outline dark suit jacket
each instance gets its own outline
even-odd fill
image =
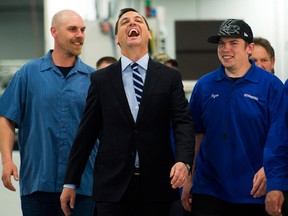
[[[91,84],[88,95],[85,113],[81,122],[70,154],[65,181],[65,184],[75,184],[79,186],[83,170],[96,139],[100,140],[99,148],[95,162],[93,196],[97,201],[116,202],[120,200],[127,188],[129,181],[133,174],[136,149],[139,153],[141,185],[146,196],[149,200],[160,201],[174,200],[179,198],[179,192],[171,187],[169,174],[172,167],[176,161],[192,164],[194,154],[194,127],[188,103],[185,97],[180,72],[154,61],[150,57],[148,65],[142,98],[136,123],[133,119],[126,96],[123,84],[121,70],[121,61],[91,74]],[[170,122],[172,122],[175,137],[176,157],[174,157],[170,138]]]

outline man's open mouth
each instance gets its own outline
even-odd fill
[[[134,29],[131,29],[128,34],[129,37],[139,36],[139,34],[138,30]]]

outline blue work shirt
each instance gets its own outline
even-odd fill
[[[253,178],[257,171],[263,166],[267,174],[267,189],[278,188],[282,189],[287,188],[288,179],[284,170],[283,163],[269,163],[268,161],[276,155],[281,155],[284,148],[288,149],[285,138],[287,131],[284,115],[287,106],[283,104],[284,90],[284,85],[275,75],[271,74],[256,66],[254,62],[250,61],[251,66],[247,73],[241,78],[234,82],[225,73],[222,64],[217,70],[205,75],[199,79],[194,88],[191,96],[190,103],[192,115],[195,122],[195,127],[196,133],[204,134],[200,149],[196,159],[196,170],[193,182],[192,193],[198,193],[211,195],[228,202],[237,203],[253,203],[264,204],[265,197],[255,198],[250,194],[253,184]],[[282,181],[286,179],[286,183]]]
[[[21,196],[28,195],[36,191],[55,192],[61,192],[63,188],[63,184],[67,160],[83,113],[85,108],[87,94],[90,83],[90,75],[95,69],[83,63],[79,57],[78,57],[75,65],[68,74],[66,79],[52,61],[51,50],[43,57],[29,62],[22,67],[13,77],[0,99],[0,115],[15,122],[18,126],[18,139],[20,155],[20,192]],[[82,177],[81,186],[77,190],[77,194],[92,196],[93,173],[94,161],[96,154],[97,146],[95,145],[87,164],[85,171]]]

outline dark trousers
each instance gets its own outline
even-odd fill
[[[285,191],[284,194],[284,202],[282,206],[282,216],[288,216],[288,191]]]
[[[60,193],[39,192],[35,192],[30,195],[24,196],[21,197],[21,204],[23,216],[65,216],[61,208],[60,197]],[[73,210],[71,210],[71,216],[92,216],[93,214],[95,205],[93,200],[89,196],[77,195],[76,197],[75,206]]]
[[[190,216],[191,214],[191,212],[185,210],[182,204],[181,200],[177,200],[173,202],[172,205],[171,210],[169,216]]]
[[[127,190],[124,196],[121,201],[116,203],[112,203],[96,202],[97,216],[155,216],[161,215],[165,216],[169,216],[171,206],[171,202],[155,202],[145,199],[140,187],[140,177],[134,174],[130,182]],[[157,196],[157,194],[154,195]]]
[[[201,194],[193,194],[192,199],[192,216],[243,216],[247,215],[260,216],[269,216],[267,213],[265,209],[265,205],[263,204],[237,204],[226,202],[215,197],[207,195]]]

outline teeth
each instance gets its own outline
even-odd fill
[[[82,42],[74,42],[75,45],[82,45]]]
[[[139,34],[137,30],[135,29],[131,29],[129,33],[128,32],[128,36],[131,36],[133,32],[137,34],[138,35]]]

